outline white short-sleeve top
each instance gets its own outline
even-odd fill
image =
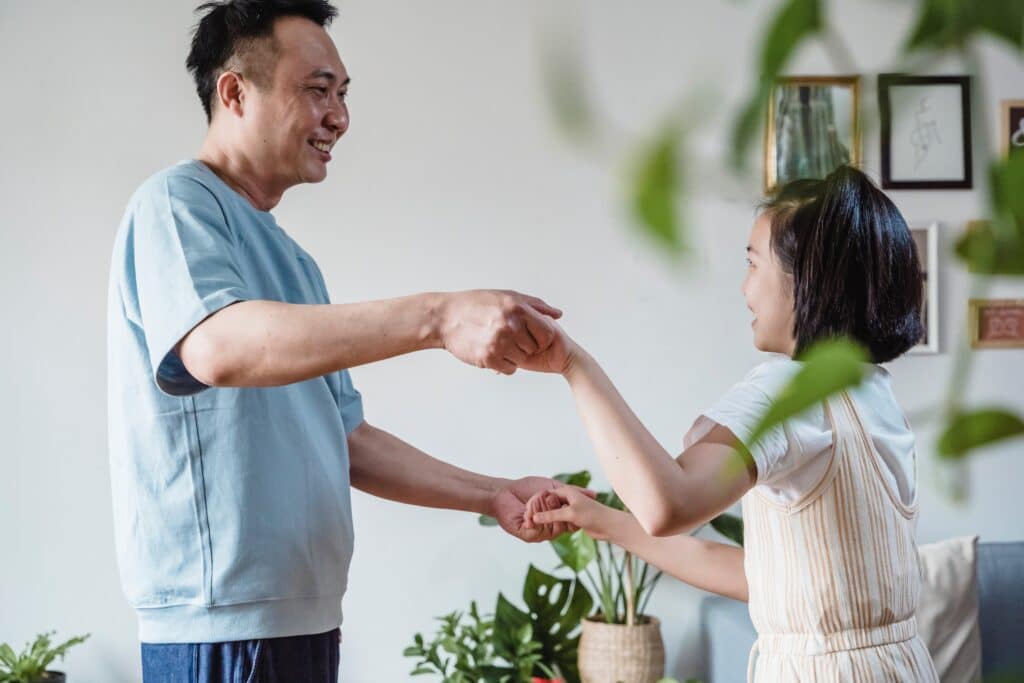
[[[750,451],[757,468],[757,487],[781,504],[793,503],[812,489],[824,476],[833,439],[823,406],[819,404],[771,429],[753,446],[749,446],[749,438],[771,401],[801,367],[801,363],[786,356],[773,354],[771,358],[757,366],[713,405],[699,416],[684,438],[684,449],[703,438],[717,424],[727,427]],[[894,396],[891,375],[883,366],[871,364],[864,382],[848,391],[882,462],[889,483],[905,504],[912,504],[916,494],[915,438]]]

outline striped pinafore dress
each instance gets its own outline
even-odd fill
[[[748,679],[757,683],[790,682],[938,682],[930,656],[917,633],[915,613],[919,597],[921,576],[915,540],[916,506],[905,506],[886,478],[880,460],[848,394],[843,393],[825,402],[825,412],[834,436],[826,473],[815,488],[793,504],[781,505],[755,488],[742,499],[745,532],[745,571],[749,587],[749,611],[759,636],[750,657]]]

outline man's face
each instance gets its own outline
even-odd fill
[[[300,183],[320,182],[326,177],[331,148],[349,127],[349,115],[345,100],[349,78],[333,42],[324,28],[305,18],[285,17],[275,21],[274,30],[277,52],[271,83],[266,88],[246,87],[242,134],[247,153],[258,166],[258,172],[267,174],[274,184],[284,188]]]

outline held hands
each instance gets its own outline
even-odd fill
[[[527,509],[527,502],[548,495],[554,496],[555,491],[570,491],[573,495],[590,500],[596,495],[593,491],[567,486],[556,480],[543,477],[526,477],[511,482],[496,492],[492,500],[493,513],[499,524],[506,532],[529,543],[548,541],[568,531],[575,531],[569,524],[559,522],[540,526],[528,525],[526,521]]]
[[[575,345],[554,321],[561,316],[562,312],[538,298],[511,291],[487,290],[476,290],[446,295],[442,310],[440,333],[443,347],[459,359],[468,364],[510,375],[520,368],[543,372],[563,372],[570,364]]]
[[[553,489],[540,491],[531,497],[526,505],[526,528],[546,530],[556,536],[567,531],[582,529],[595,540],[605,540],[609,538],[615,517],[619,512],[598,502],[594,496],[577,488],[563,485]]]

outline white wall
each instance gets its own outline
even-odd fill
[[[276,212],[279,222],[319,259],[335,301],[384,297],[422,290],[498,286],[533,292],[566,309],[566,326],[597,355],[656,436],[674,450],[694,416],[757,361],[739,291],[743,251],[758,185],[704,181],[692,208],[699,254],[690,267],[674,268],[642,242],[622,217],[620,170],[580,157],[564,143],[549,121],[540,90],[537,37],[551,18],[543,2],[346,2],[332,32],[352,75],[352,125],[325,184],[292,189]],[[168,2],[0,3],[0,57],[5,79],[0,121],[0,287],[4,332],[0,337],[0,423],[4,437],[0,475],[0,640],[20,644],[37,632],[55,627],[64,636],[90,630],[94,638],[71,653],[64,667],[74,683],[109,683],[139,680],[134,618],[120,594],[113,549],[105,432],[105,291],[112,239],[128,195],[150,173],[196,152],[205,124],[183,65],[192,19],[190,0]],[[354,505],[358,539],[346,609],[343,679],[351,683],[406,680],[412,662],[400,656],[415,630],[433,629],[432,617],[479,600],[491,606],[498,590],[517,596],[528,561],[550,569],[554,556],[545,546],[525,546],[477,525],[472,515],[407,508],[356,494]],[[595,465],[565,389],[556,378],[482,373],[435,351],[354,370],[371,421],[458,465],[498,475],[547,474]],[[574,4],[576,23],[585,29],[592,91],[617,125],[632,134],[647,132],[682,90],[712,85],[718,114],[696,142],[704,157],[721,155],[724,125],[752,75],[755,39],[770,3],[663,2]],[[921,542],[974,532],[991,541],[1024,537],[1019,515],[1009,511],[1024,477],[1021,441],[983,453],[969,464],[969,502],[956,505],[935,488],[934,429],[918,418],[922,462]],[[951,373],[951,341],[965,326],[967,283],[960,269],[947,260],[940,265],[943,354],[903,358],[892,365],[898,394],[910,414],[928,413],[937,402]],[[894,56],[911,20],[909,4],[849,1],[831,5],[863,73],[876,73]],[[654,597],[653,612],[664,618],[670,672],[682,678],[700,671],[696,591],[666,579]],[[1024,407],[1024,351],[975,352],[969,398]],[[983,207],[983,188],[970,191],[892,193],[911,222],[941,220],[942,245]],[[1024,97],[1023,64],[1000,47],[986,46],[983,53],[989,100]],[[831,72],[823,49],[810,45],[799,56],[793,72]],[[993,296],[1023,296],[1024,282],[995,282]],[[877,135],[865,138],[866,168],[878,171]],[[954,62],[935,64],[936,71],[960,72]]]

